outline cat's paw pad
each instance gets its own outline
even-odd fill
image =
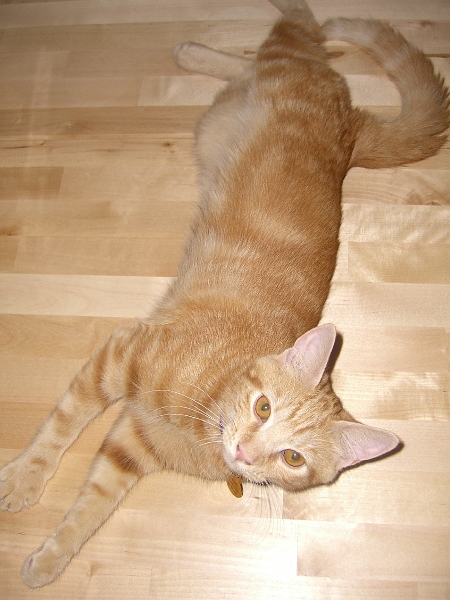
[[[46,482],[48,478],[45,474],[44,463],[43,459],[37,459],[25,460],[20,457],[6,466],[0,471],[0,509],[12,512],[17,512],[24,508],[31,506],[37,502],[42,494]]]
[[[64,555],[60,556],[57,552],[57,546],[54,539],[50,536],[39,549],[28,557],[25,561],[22,568],[22,578],[24,582],[28,587],[33,588],[41,587],[52,582],[57,578],[67,565],[71,557]]]

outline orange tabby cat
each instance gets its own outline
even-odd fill
[[[448,93],[426,57],[386,25],[373,21],[336,19],[320,28],[302,0],[275,0],[285,17],[277,23],[253,62],[193,44],[183,44],[174,51],[179,65],[231,81],[198,125],[196,149],[200,168],[201,200],[193,230],[177,279],[152,316],[133,327],[117,331],[83,368],[37,434],[30,446],[0,472],[1,508],[15,512],[36,503],[64,453],[90,421],[118,399],[126,399],[125,408],[102,445],[76,502],[54,533],[25,561],[22,573],[26,585],[37,587],[52,582],[142,476],[165,468],[212,480],[241,479],[296,490],[333,481],[343,468],[383,455],[397,447],[398,439],[394,434],[357,423],[341,406],[325,370],[336,337],[333,325],[318,325],[335,265],[341,212],[340,201],[343,178],[352,166],[389,167],[429,157],[441,147],[448,122]],[[385,68],[402,95],[401,116],[387,122],[352,107],[345,81],[329,67],[322,41],[333,38],[357,43]]]

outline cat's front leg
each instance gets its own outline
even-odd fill
[[[94,460],[91,470],[76,502],[53,534],[44,542],[40,548],[25,560],[22,570],[23,581],[31,588],[40,587],[50,583],[56,579],[85,543],[109,517],[131,489],[143,475],[160,468],[157,460],[138,434],[141,426],[138,417],[126,408],[107,437]]]
[[[82,409],[75,412],[72,408],[77,400],[69,390],[61,399],[56,407],[43,424],[32,442],[24,452],[0,470],[0,509],[12,512],[17,512],[38,502],[47,482],[54,474],[66,449],[72,444],[87,421],[92,419],[91,410],[86,410],[84,416]]]
[[[119,354],[114,350],[134,332],[133,328],[120,330],[97,352],[74,378],[68,390],[59,401],[57,405],[44,422],[31,443],[21,455],[0,470],[0,509],[17,512],[38,502],[47,482],[54,474],[64,453],[77,438],[86,425],[120,397],[120,391],[110,386],[103,385],[103,375],[112,362],[111,358]]]

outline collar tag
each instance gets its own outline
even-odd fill
[[[227,481],[227,485],[229,489],[233,496],[237,498],[241,498],[243,495],[243,482],[241,477],[235,476],[234,475],[229,477]]]

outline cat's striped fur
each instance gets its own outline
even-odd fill
[[[260,49],[254,62],[220,53],[196,44],[182,44],[174,53],[180,65],[231,81],[198,125],[196,149],[199,163],[200,207],[177,279],[152,316],[133,327],[115,332],[76,377],[29,447],[0,472],[1,509],[16,511],[36,503],[64,453],[90,421],[118,399],[125,399],[125,408],[102,445],[76,503],[52,536],[24,562],[23,579],[32,588],[52,582],[143,475],[165,468],[209,479],[227,479],[231,474],[260,483],[275,483],[293,491],[333,480],[342,468],[387,453],[399,444],[395,435],[356,423],[334,394],[325,368],[336,336],[332,325],[317,326],[327,296],[337,254],[342,181],[351,166],[387,167],[425,158],[440,149],[448,123],[448,93],[426,57],[386,25],[372,21],[335,19],[320,28],[302,0],[277,0],[272,2],[285,13]],[[385,68],[403,96],[400,117],[388,122],[352,107],[346,83],[328,64],[322,41],[333,37],[357,43]]]

